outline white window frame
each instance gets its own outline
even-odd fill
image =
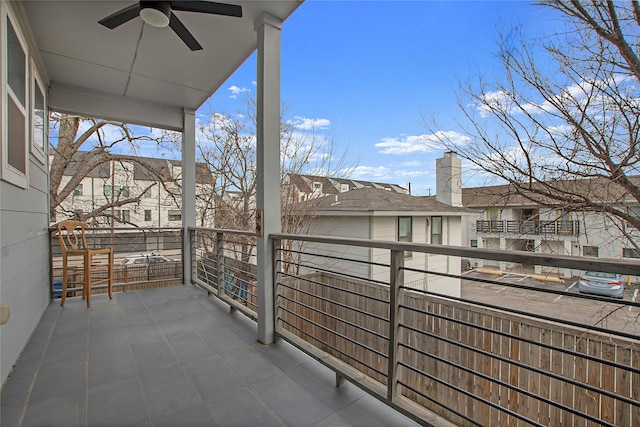
[[[49,127],[47,101],[47,92],[34,64],[31,65],[30,91],[31,111],[31,127],[30,125],[31,152],[33,155],[41,164],[46,165],[48,157],[48,139]],[[35,138],[35,100],[36,90],[41,92],[43,99],[43,112],[42,147],[37,146]]]
[[[433,244],[438,244],[442,245],[446,243],[443,242],[444,222],[444,217],[442,216],[432,216],[430,219],[430,243]],[[439,218],[440,228],[439,232],[435,233],[434,230],[434,220],[435,218]],[[439,242],[434,242],[434,236],[439,236]]]
[[[30,114],[30,76],[29,51],[20,27],[17,23],[17,19],[9,8],[2,1],[2,7],[0,15],[2,22],[0,38],[1,50],[4,57],[2,61],[1,79],[2,91],[2,108],[0,121],[2,119],[2,142],[0,145],[1,160],[0,165],[0,179],[22,188],[27,189],[29,185],[28,180],[30,133],[29,128],[31,119]],[[8,76],[7,62],[8,49],[6,49],[8,41],[8,25],[6,25],[7,20],[10,22],[17,37],[21,47],[25,55],[25,80],[24,85],[25,89],[24,100],[25,105],[22,105],[8,84],[7,80]],[[21,110],[25,118],[24,123],[24,132],[25,138],[24,145],[25,163],[23,172],[8,163],[8,100],[10,96],[16,104]]]
[[[413,242],[413,217],[409,216],[399,216],[396,221],[397,225],[397,242]],[[401,225],[402,222],[408,220],[408,234],[404,236],[401,235],[402,226]],[[412,252],[410,251],[404,251],[404,258],[412,258]]]

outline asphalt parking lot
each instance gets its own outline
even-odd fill
[[[491,274],[481,269],[474,269],[463,273],[462,289],[461,294],[462,298],[519,310],[578,323],[588,326],[599,326],[640,335],[640,308],[627,302],[640,303],[640,284],[636,283],[625,285],[624,296],[622,300],[614,298],[584,298],[578,291],[578,278],[559,280],[555,277],[540,281],[539,276],[513,273]],[[509,285],[525,286],[533,289],[522,289]]]

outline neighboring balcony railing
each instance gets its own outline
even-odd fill
[[[417,421],[429,425],[440,417],[459,425],[640,425],[640,304],[631,294],[620,300],[579,294],[565,286],[541,286],[537,279],[497,280],[491,275],[460,273],[461,258],[544,266],[548,271],[594,269],[640,277],[640,263],[617,260],[602,260],[472,248],[312,236],[279,234],[270,236],[276,249],[273,261],[276,274],[274,308],[277,334],[334,370],[338,381],[344,377]],[[193,260],[191,280],[253,318],[259,309],[255,289],[266,284],[256,282],[253,233],[196,229],[189,232]],[[245,277],[246,295],[240,280],[228,286],[228,276]]]
[[[531,234],[538,235],[543,234],[566,235],[576,235],[580,234],[580,221],[559,220],[541,221],[517,220],[478,220],[476,223],[476,231],[480,233],[499,233],[522,234]]]
[[[112,247],[114,251],[113,282],[114,291],[122,291],[176,285],[184,283],[182,264],[182,247],[183,237],[181,228],[91,228],[87,229],[87,243],[90,248],[98,248]],[[52,299],[61,297],[62,281],[62,261],[59,241],[56,235],[56,229],[49,229],[50,237],[51,270],[50,287]],[[82,281],[81,259],[72,259],[70,266],[70,275],[73,282]],[[82,289],[78,287],[69,289],[67,297],[82,296]],[[106,292],[106,285],[92,287],[95,293]],[[107,274],[106,265],[102,274]]]

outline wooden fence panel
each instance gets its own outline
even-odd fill
[[[640,341],[617,338],[606,335],[448,300],[407,291],[402,294],[403,304],[416,310],[401,309],[402,324],[416,328],[417,332],[404,329],[400,336],[405,346],[425,351],[430,357],[411,350],[402,350],[402,360],[409,365],[444,382],[444,385],[406,368],[399,371],[401,381],[427,395],[428,400],[404,387],[399,388],[406,397],[459,425],[473,424],[456,415],[456,411],[482,425],[522,426],[528,423],[453,389],[445,384],[452,384],[504,408],[544,425],[587,426],[586,419],[542,400],[546,399],[617,425],[640,425],[640,408],[560,379],[573,380],[636,400],[640,399],[640,375],[623,368],[608,366],[607,361],[615,361],[623,366],[640,366]],[[293,282],[297,288],[307,290],[313,297],[285,289],[280,292],[323,312],[318,313],[283,302],[288,309],[299,312],[330,329],[386,354],[388,341],[360,328],[377,331],[388,337],[389,321],[376,318],[369,314],[389,318],[388,287],[360,281],[347,280],[322,273],[313,276],[313,280],[328,283],[330,287],[298,279]],[[302,320],[296,325],[327,343],[335,341],[331,346],[356,358],[357,362],[326,346],[325,351],[356,367],[375,380],[385,384],[388,359]],[[459,344],[468,345],[475,349],[502,357],[504,361],[462,348]],[[360,308],[365,313],[359,313],[336,304],[338,302]],[[356,327],[334,320],[325,312],[354,323]],[[492,381],[456,367],[467,368],[490,377]],[[498,383],[499,381],[532,394],[528,395]],[[602,360],[588,360],[579,354],[588,355]],[[480,325],[502,334],[480,330]],[[518,366],[513,362],[519,362],[536,370]],[[552,378],[547,372],[562,378]],[[435,359],[442,358],[446,363]]]

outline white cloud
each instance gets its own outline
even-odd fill
[[[290,120],[286,123],[293,125],[296,129],[305,130],[323,130],[327,129],[330,125],[330,120],[323,118],[307,118],[299,116],[295,116],[293,120]]]
[[[390,177],[390,169],[384,166],[368,166],[360,165],[348,170],[346,175],[353,179],[374,180],[381,179],[385,179]]]
[[[400,155],[416,153],[427,153],[442,149],[442,147],[438,147],[441,141],[447,141],[447,145],[466,145],[470,139],[466,136],[454,131],[439,131],[435,134],[407,135],[397,138],[391,137],[385,138],[380,142],[376,143],[375,147],[380,148],[380,154],[391,154]]]
[[[241,94],[244,93],[251,92],[251,89],[243,87],[243,88],[238,87],[238,86],[233,85],[228,88],[228,89],[231,93],[230,98],[235,99]]]

